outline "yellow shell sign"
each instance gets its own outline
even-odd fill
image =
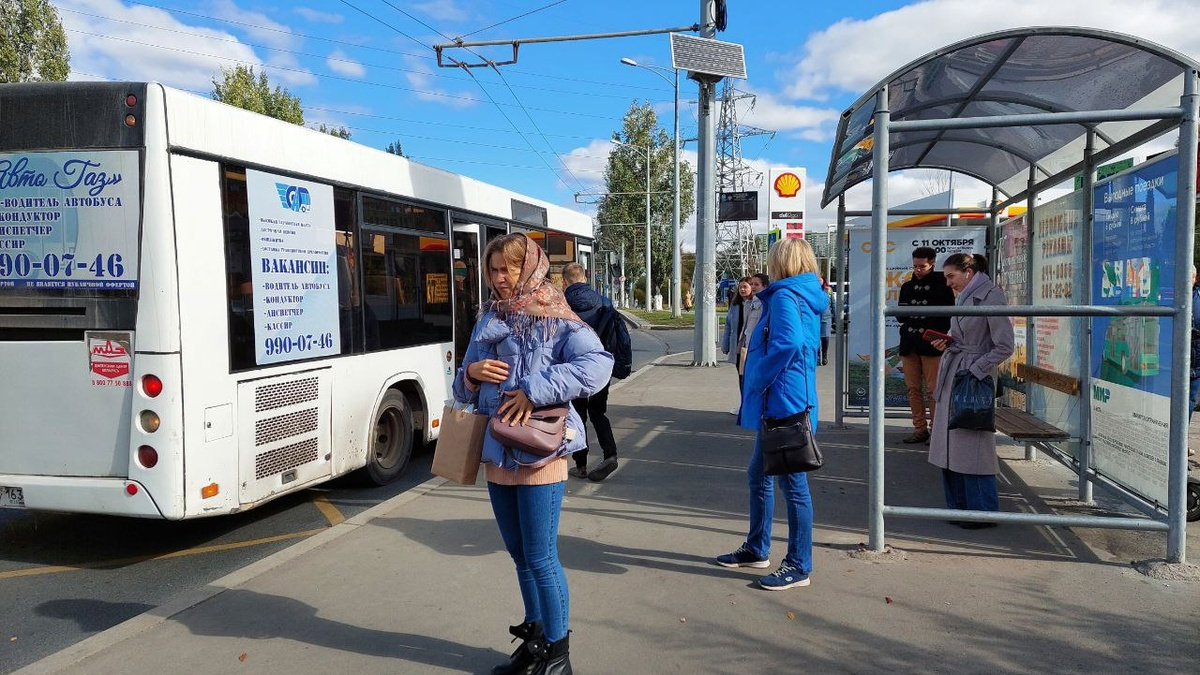
[[[773,188],[780,197],[787,198],[791,198],[796,196],[802,187],[800,178],[795,174],[791,172],[787,172],[779,175],[774,181]]]

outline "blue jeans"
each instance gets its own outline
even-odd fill
[[[750,551],[765,561],[769,556],[774,504],[774,487],[777,482],[786,502],[789,528],[787,554],[784,561],[805,575],[812,571],[812,535],[813,511],[806,473],[799,473],[776,476],[765,476],[760,434],[756,439],[753,453],[747,468],[747,475],[750,499],[750,527],[746,542]]]
[[[983,475],[959,473],[948,469],[942,469],[943,483],[947,507],[951,509],[989,511],[999,511],[997,479],[995,475]]]
[[[566,637],[568,632],[569,598],[566,577],[557,552],[557,534],[565,483],[561,482],[547,485],[519,486],[500,485],[489,482],[488,487],[491,505],[505,546],[514,561],[525,612],[525,620],[542,622],[547,640],[557,641]]]

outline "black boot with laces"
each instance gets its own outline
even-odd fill
[[[534,641],[545,643],[542,623],[535,621],[529,621],[518,625],[509,627],[509,632],[521,642],[511,656],[507,663],[495,667],[491,670],[492,675],[526,675],[532,672],[532,668],[537,661],[534,653],[529,648],[529,644]]]

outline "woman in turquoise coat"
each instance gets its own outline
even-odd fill
[[[717,564],[727,567],[768,568],[774,500],[774,487],[777,482],[787,504],[789,533],[787,552],[777,570],[758,579],[759,586],[767,590],[781,590],[808,585],[812,567],[812,501],[805,472],[770,477],[765,475],[761,442],[761,418],[783,418],[808,410],[815,431],[818,414],[816,375],[820,346],[820,317],[830,302],[820,283],[816,260],[810,245],[801,238],[786,238],[773,245],[768,256],[768,270],[773,282],[759,293],[764,312],[749,340],[739,425],[759,432],[747,470],[750,524],[746,540],[736,551],[716,557]]]

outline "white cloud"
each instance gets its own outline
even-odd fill
[[[783,78],[791,83],[785,93],[795,99],[822,100],[839,93],[861,93],[897,68],[933,50],[976,35],[1017,27],[1058,25],[1100,28],[1137,36],[1195,57],[1200,55],[1200,33],[1193,28],[1200,22],[1200,4],[1192,0],[1145,0],[1134,5],[1123,0],[928,0],[862,20],[845,19],[811,36],[803,46],[801,62]]]
[[[296,7],[292,10],[309,21],[315,23],[340,24],[344,21],[344,17],[340,14],[323,12],[306,7]]]
[[[193,91],[206,92],[212,89],[212,77],[219,77],[221,67],[229,68],[241,63],[259,67],[265,65],[252,48],[241,42],[232,33],[182,23],[166,11],[143,5],[126,6],[118,0],[59,0],[57,4],[69,43],[72,70],[95,78],[154,81]],[[109,21],[95,17],[105,17],[126,22]],[[156,47],[170,44],[170,49]],[[72,75],[75,80],[84,76]]]
[[[419,3],[413,6],[414,9],[436,20],[445,21],[463,21],[469,18],[469,13],[464,9],[458,6],[455,0],[436,0],[432,2]]]
[[[404,72],[407,82],[417,91],[413,92],[414,98],[421,101],[441,103],[457,108],[464,108],[469,107],[479,102],[476,98],[462,94],[455,94],[437,86],[436,81],[436,74],[432,67],[428,65],[428,60],[422,57],[406,56],[405,60],[408,70]]]
[[[366,68],[360,63],[351,59],[344,53],[340,50],[335,50],[326,58],[326,65],[333,71],[344,76],[356,78],[364,78],[366,74]]]
[[[211,13],[219,19],[233,23],[256,41],[275,48],[290,49],[297,47],[302,41],[301,37],[293,33],[287,25],[277,22],[269,16],[260,12],[244,10],[231,0],[213,0],[209,3]]]
[[[833,137],[840,114],[838,109],[791,105],[782,101],[773,94],[761,92],[753,92],[755,96],[753,106],[746,105],[738,108],[738,119],[740,123],[778,132],[803,140],[818,142],[829,142]]]

